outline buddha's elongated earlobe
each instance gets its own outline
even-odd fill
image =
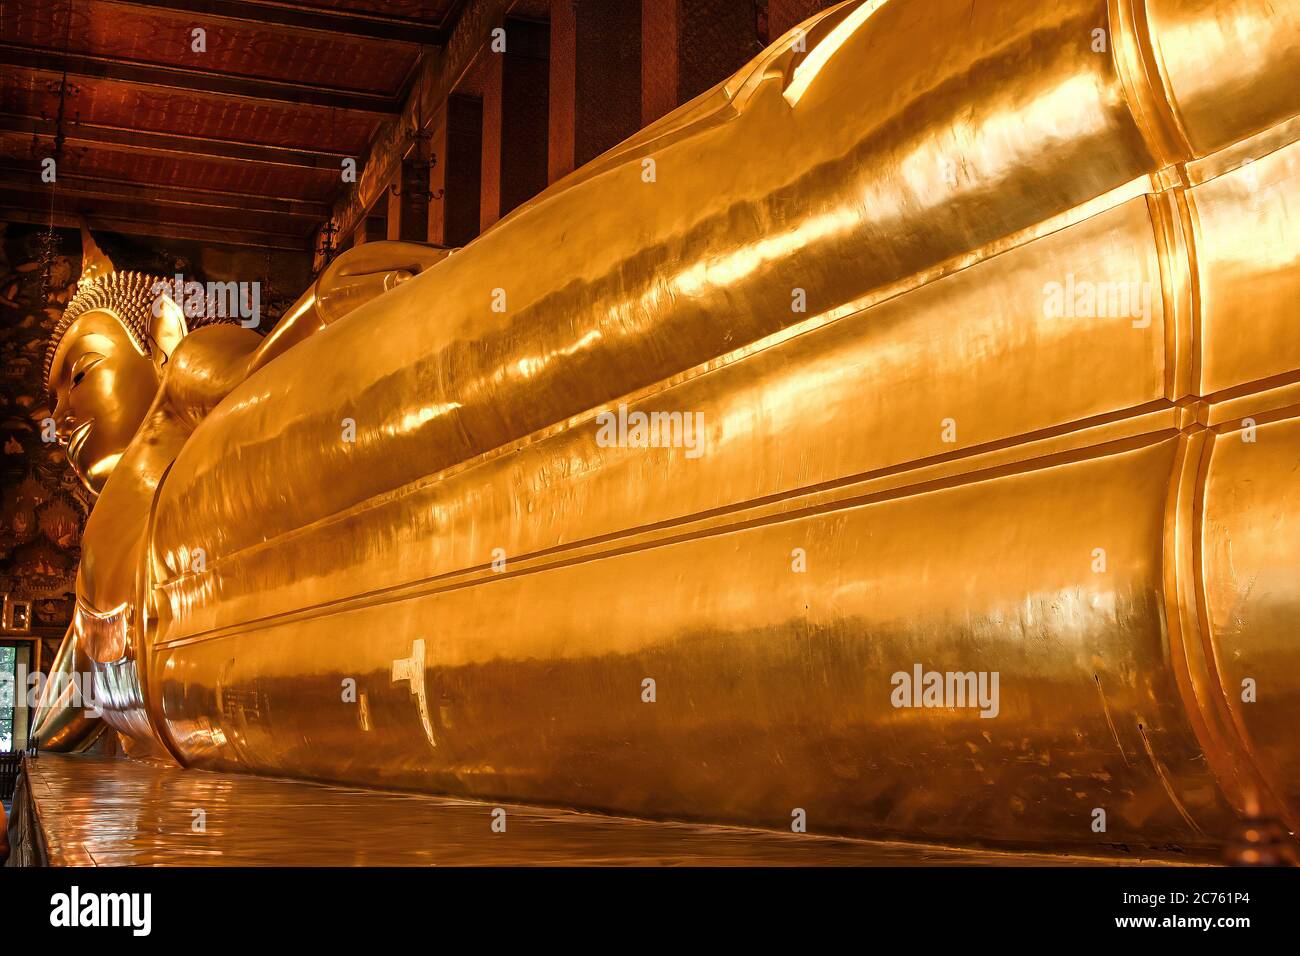
[[[160,290],[151,310],[150,332],[153,348],[153,359],[160,368],[165,365],[168,359],[189,331],[182,307],[167,293]]]

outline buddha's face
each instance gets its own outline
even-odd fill
[[[62,338],[51,367],[50,390],[55,402],[54,418],[58,439],[65,444],[69,461],[82,483],[97,496],[140,426],[157,393],[159,382],[157,370],[149,357],[142,355],[118,320],[106,311],[91,311],[77,319]]]

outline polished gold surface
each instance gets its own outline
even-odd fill
[[[160,764],[110,758],[46,755],[28,763],[28,779],[50,865],[79,866],[847,866],[1065,866],[1202,864],[1207,860],[1179,855],[1152,856],[1111,847],[1103,856],[1064,856],[1045,853],[1002,853],[900,843],[810,836],[742,828],[654,822],[524,806],[507,805],[198,771],[186,772]]]
[[[43,747],[58,752],[70,753],[85,750],[98,741],[107,729],[97,709],[86,706],[80,675],[93,674],[93,665],[79,646],[75,633],[70,630],[51,664],[47,683],[38,700],[38,706],[32,718],[33,738]]]
[[[104,423],[101,446],[70,449],[79,471],[111,470],[86,532],[74,636],[93,665],[108,724],[193,766],[672,818],[788,828],[797,808],[816,832],[1088,851],[1100,844],[1193,848],[1222,842],[1239,814],[1299,819],[1300,759],[1287,734],[1300,715],[1295,540],[1300,364],[1292,318],[1299,251],[1297,0],[852,1],[777,42],[739,74],[563,180],[455,254],[377,243],[328,274],[266,341],[234,327],[179,329],[165,367],[134,361],[106,311],[80,316],[57,344],[50,381],[65,416]],[[914,668],[999,675],[997,715],[958,706],[895,707],[892,678]],[[667,448],[609,445],[606,414],[681,412],[702,429]],[[81,355],[122,355],[112,382],[76,392]]]

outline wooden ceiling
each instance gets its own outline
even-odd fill
[[[0,6],[0,211],[6,220],[68,225],[82,215],[93,227],[120,232],[307,251],[314,231],[344,186],[340,173],[344,157],[362,158],[381,121],[399,113],[422,56],[443,45],[466,0],[5,0]],[[55,154],[61,132],[56,184],[41,183],[41,160]],[[194,29],[204,29],[205,51],[194,50]]]

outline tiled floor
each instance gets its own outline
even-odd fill
[[[660,823],[506,804],[505,833],[492,832],[494,805],[413,794],[369,791],[303,782],[184,770],[119,758],[45,755],[30,763],[32,790],[52,863],[67,865],[506,865],[1075,865],[1154,862],[1133,857],[1110,859],[999,853],[800,835],[761,830]]]

